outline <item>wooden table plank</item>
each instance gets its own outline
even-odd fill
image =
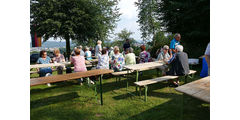
[[[32,78],[30,81],[30,86],[34,86],[48,83],[53,83],[62,81],[69,80],[77,79],[87,77],[100,75],[112,73],[113,71],[114,70],[104,69],[95,69],[97,70],[92,70],[84,72],[79,72],[66,74],[53,76],[43,77],[36,78]]]
[[[64,62],[60,63],[56,63],[44,64],[38,64],[30,65],[30,69],[35,68],[41,68],[50,67],[65,66],[71,64],[71,62]],[[92,64],[90,65],[97,63],[98,61],[98,59],[94,59],[90,60],[85,60],[85,64],[88,65],[89,65]]]
[[[187,84],[180,86],[176,88],[175,89],[180,92],[184,93],[199,99],[210,103],[210,76],[203,78]]]
[[[149,62],[140,64],[128,65],[127,65],[123,67],[131,70],[133,70],[141,71],[148,70],[158,68],[162,66],[163,65],[165,64],[161,61],[157,61],[155,62]]]

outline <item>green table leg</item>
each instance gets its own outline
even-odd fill
[[[127,85],[126,89],[128,90],[128,79],[127,81]]]
[[[102,75],[100,75],[100,82],[99,80],[100,84],[100,95],[101,105],[103,105],[102,90]]]
[[[139,75],[139,71],[136,71],[136,82],[138,82]],[[138,86],[136,86],[136,93],[138,90]]]
[[[141,87],[139,87],[139,94],[141,98]]]
[[[145,103],[147,100],[147,94],[148,86],[144,86],[145,88]]]
[[[95,84],[95,89],[94,87],[95,91],[95,97],[97,102],[97,81]]]

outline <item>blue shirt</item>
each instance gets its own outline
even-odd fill
[[[174,37],[173,39],[170,43],[170,49],[175,49],[176,46],[181,44],[179,43],[181,42],[177,41]],[[173,51],[173,53],[174,53],[174,52]]]
[[[168,65],[169,64],[175,59],[176,54],[173,54],[172,58],[168,61]]]
[[[37,63],[38,64],[50,64],[51,58],[47,56],[45,60],[41,57],[38,58]],[[45,68],[40,68],[40,70],[43,69],[47,69]],[[50,68],[49,66],[48,68]]]

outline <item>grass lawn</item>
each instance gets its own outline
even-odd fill
[[[30,94],[30,116],[30,120],[123,120],[121,119],[128,120],[210,120],[210,104],[204,102],[184,94],[177,92],[173,87],[168,87],[168,83],[164,82],[148,86],[148,102],[143,102],[144,95],[140,98],[137,96],[133,96],[127,93],[126,88],[126,83],[125,78],[122,78],[120,82],[116,83],[114,77],[109,77],[104,79],[103,80],[103,99],[104,105],[102,106],[96,100],[94,94],[94,88],[87,85],[80,86],[75,80],[52,84],[52,86],[42,85],[31,87]],[[140,80],[150,79],[156,77],[156,70],[152,70],[148,71],[144,71],[142,76],[140,76]],[[133,83],[136,79],[131,79],[129,83],[129,92],[135,92],[135,87]],[[192,80],[200,79],[199,74],[201,66],[194,66],[193,69],[198,71],[195,76]],[[35,77],[39,74],[32,74],[31,77]],[[100,97],[98,93],[98,101]],[[181,84],[185,83],[182,80]],[[56,72],[52,73],[56,75]]]

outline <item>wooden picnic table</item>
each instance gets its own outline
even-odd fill
[[[71,64],[71,62],[64,62],[60,63],[56,63],[44,64],[38,64],[30,65],[30,69],[35,68],[41,68],[50,67],[65,66]],[[87,65],[92,64],[94,64],[98,62],[98,59],[94,59],[90,60],[85,60],[85,64]]]
[[[204,101],[210,103],[210,76],[206,77],[205,77],[201,79],[197,80],[193,82],[191,82],[187,84],[180,86],[176,88],[174,88],[178,91],[194,97],[196,98]]]
[[[123,67],[130,70],[139,71],[143,71],[147,70],[154,69],[161,67],[163,65],[164,65],[163,61],[157,61],[153,62],[141,63],[140,64],[128,65],[127,65]]]
[[[68,62],[64,62],[62,63],[57,63],[43,64],[38,64],[30,65],[30,69],[35,68],[41,68],[50,67],[63,66],[70,64],[72,63]]]
[[[140,81],[139,80],[139,71],[144,71],[154,69],[159,68],[164,65],[164,62],[162,61],[154,61],[156,62],[151,62],[143,63],[139,64],[129,65],[124,66],[124,68],[126,68],[128,72],[129,73],[135,71],[136,71],[136,82]],[[136,87],[136,92],[137,90],[137,85]]]
[[[115,72],[113,70],[105,69],[94,69],[96,70],[92,70],[84,72],[79,72],[66,74],[51,76],[46,77],[32,78],[30,81],[30,86],[34,86],[50,83],[54,83],[68,80],[72,80],[82,78],[94,76],[100,76],[100,81],[99,79],[100,87],[100,93],[101,105],[103,105],[102,92],[102,75],[111,73]]]

